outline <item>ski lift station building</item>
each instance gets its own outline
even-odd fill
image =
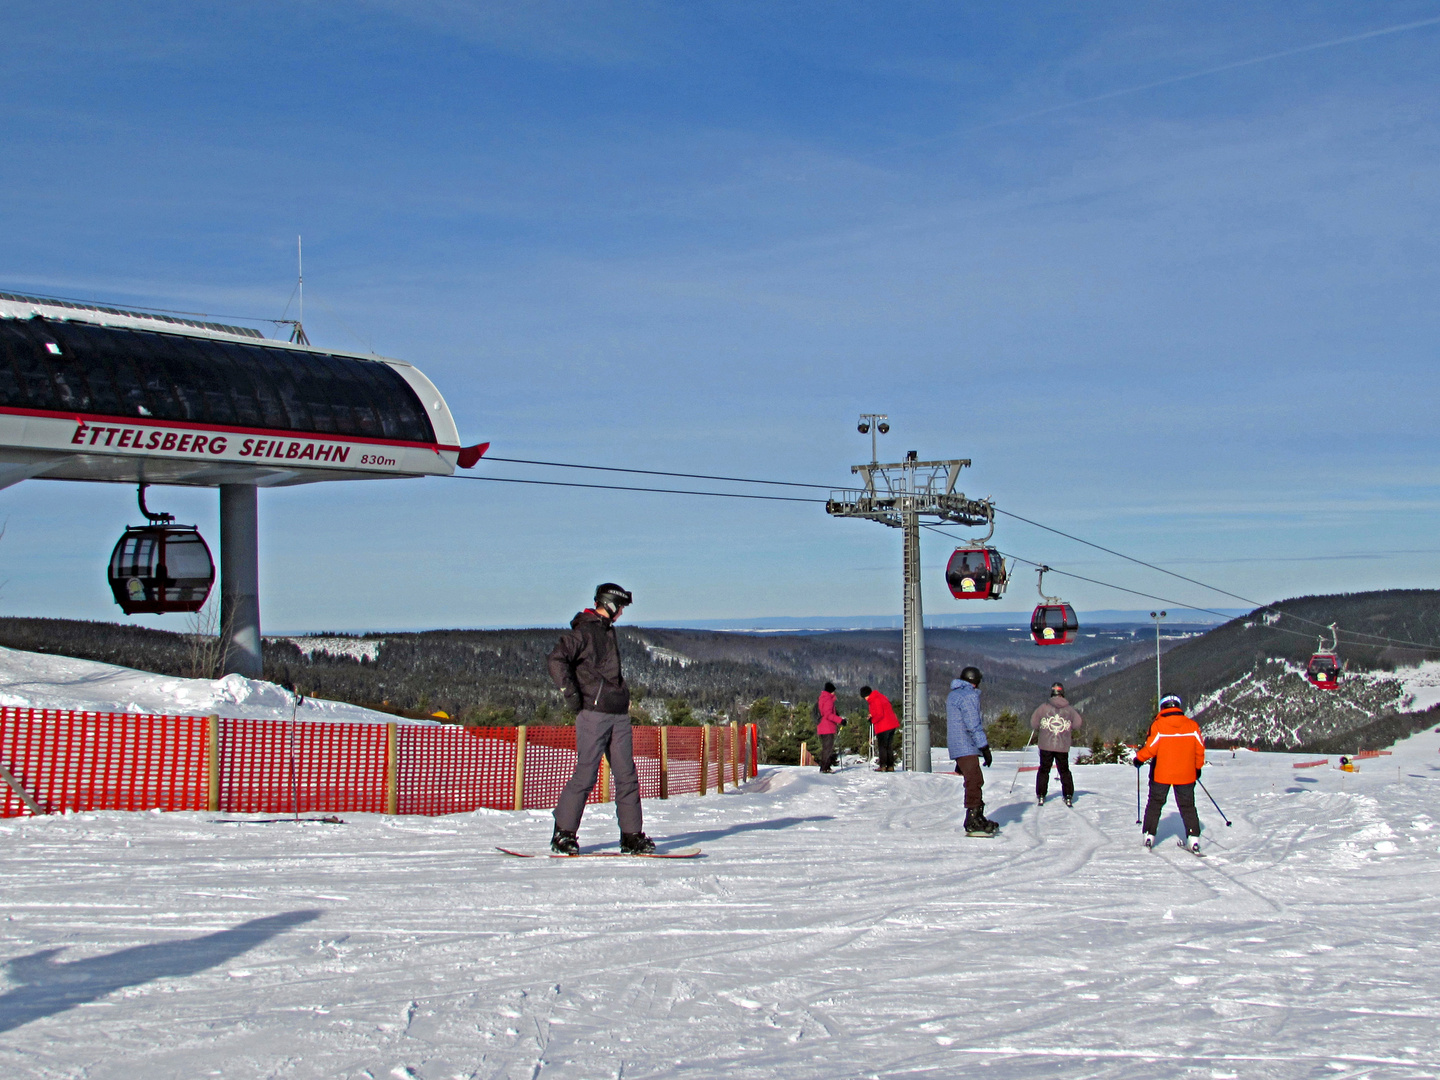
[[[225,670],[257,678],[261,673],[257,515],[257,489],[329,481],[452,475],[456,467],[473,467],[488,445],[461,447],[455,420],[436,386],[418,368],[399,360],[274,341],[248,328],[0,292],[0,488],[30,479],[215,487],[220,491],[221,626],[226,629]]]

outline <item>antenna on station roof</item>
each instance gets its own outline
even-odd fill
[[[297,234],[297,275],[298,315],[297,320],[284,319],[272,320],[278,325],[290,325],[292,329],[289,339],[291,343],[311,345],[303,326],[303,254],[302,237]]]
[[[309,345],[310,343],[303,327],[303,254],[302,237],[297,234],[297,279],[298,301],[298,317],[294,324],[290,341],[294,343]]]

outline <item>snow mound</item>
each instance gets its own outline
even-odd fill
[[[0,647],[0,705],[8,706],[85,711],[191,715],[217,714],[232,719],[291,719],[293,706],[291,694],[275,684],[232,674],[217,680],[172,677],[99,662]],[[307,698],[294,714],[300,719],[348,722],[396,722],[397,717],[345,703]]]

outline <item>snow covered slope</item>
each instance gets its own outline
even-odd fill
[[[1289,747],[1299,746],[1361,727],[1380,716],[1412,708],[1415,696],[1405,679],[1415,668],[1394,672],[1347,671],[1335,690],[1322,690],[1309,683],[1301,666],[1286,660],[1272,658],[1259,661],[1253,669],[1224,687],[1197,700],[1191,712],[1208,738],[1229,739]]]
[[[351,816],[345,824],[230,824],[211,814],[90,814],[0,824],[0,954],[8,982],[0,988],[0,1074],[7,1077],[166,1078],[701,1078],[811,1080],[863,1077],[1104,1078],[1108,1080],[1357,1077],[1385,1080],[1440,1076],[1440,969],[1433,933],[1440,911],[1440,736],[1427,731],[1353,773],[1294,768],[1292,755],[1212,753],[1204,780],[1235,824],[1227,829],[1202,795],[1206,860],[1176,848],[1177,816],[1162,818],[1160,850],[1142,852],[1135,825],[1136,771],[1126,766],[1077,767],[1077,805],[1034,806],[1030,773],[1006,794],[1022,754],[1000,754],[987,776],[988,811],[1004,825],[997,840],[964,839],[956,777],[771,768],[738,792],[646,803],[646,828],[666,846],[701,845],[706,855],[695,861],[514,859],[493,852],[494,844],[541,851],[551,830],[548,814],[492,811],[434,819]],[[592,805],[580,833],[586,847],[616,845],[612,808]]]
[[[291,719],[292,699],[288,692],[271,683],[230,675],[218,680],[176,678],[103,663],[0,647],[0,705],[61,709],[191,715],[217,714],[234,719]],[[297,712],[302,720],[391,722],[396,717],[340,702],[307,699]]]

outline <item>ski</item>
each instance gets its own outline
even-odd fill
[[[972,831],[966,830],[965,837],[982,838],[996,838],[999,834],[999,830],[991,831]]]
[[[702,852],[700,848],[691,848],[668,852],[657,852],[646,854],[633,854],[617,851],[605,851],[583,852],[576,855],[566,855],[549,852],[522,852],[497,846],[496,850],[510,856],[522,858],[533,858],[546,857],[554,859],[566,859],[604,857],[662,859],[691,859],[701,856]]]
[[[1204,853],[1198,850],[1193,849],[1182,841],[1177,842],[1177,844],[1181,849],[1198,858],[1204,858],[1206,857]]]

